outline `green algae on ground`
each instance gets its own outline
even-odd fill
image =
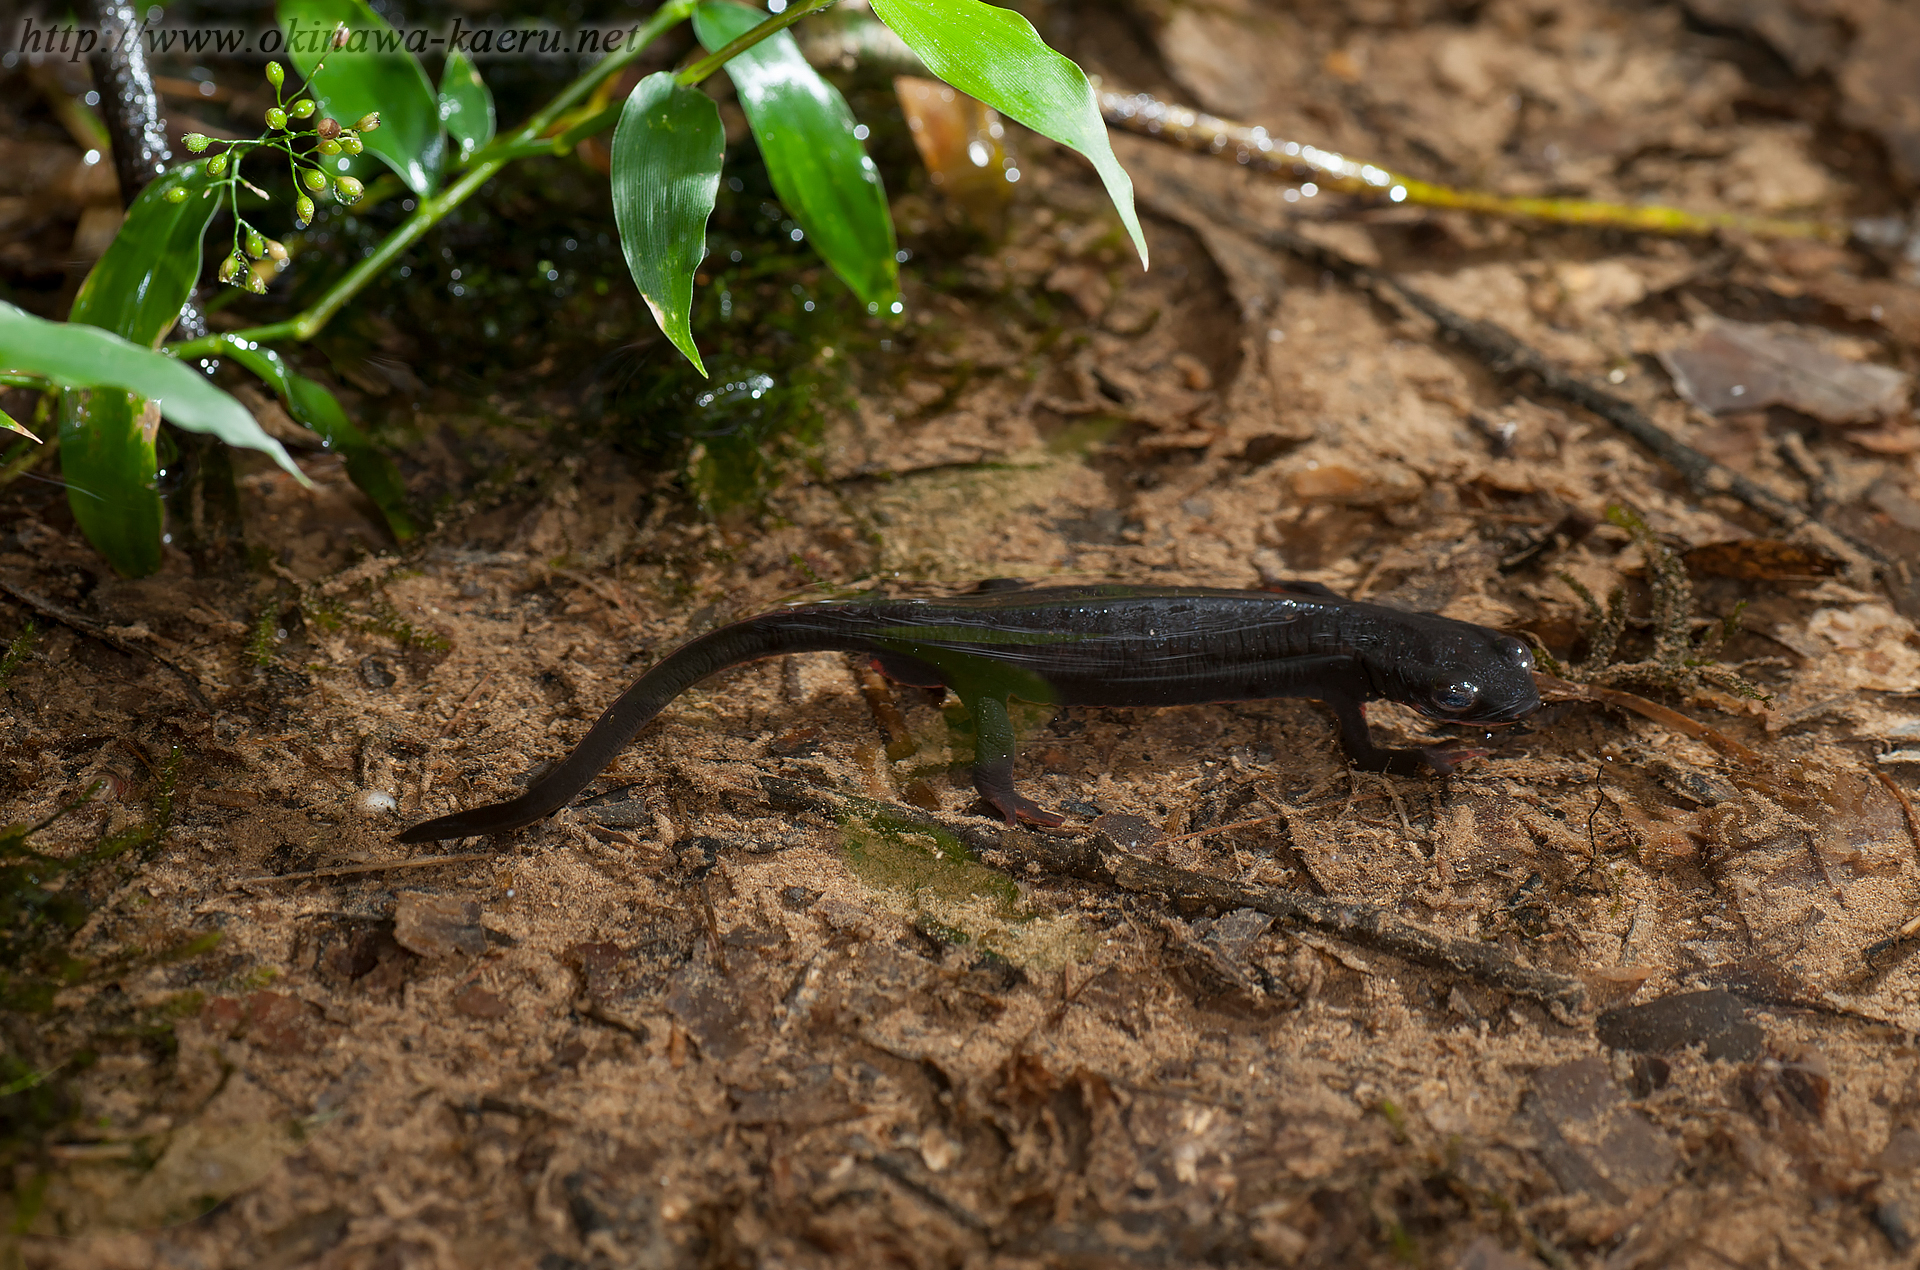
[[[1094,941],[1072,915],[1041,915],[1024,903],[1018,886],[1010,877],[974,859],[958,838],[938,828],[900,821],[882,812],[863,819],[850,817],[841,822],[845,854],[850,869],[888,907],[955,944],[971,946],[1028,971],[1045,972],[1087,959]]]
[[[176,750],[150,769],[149,816],[72,853],[55,854],[30,845],[34,836],[91,801],[98,784],[37,823],[0,826],[0,1167],[7,1167],[14,1184],[0,1207],[0,1223],[17,1236],[34,1225],[63,1171],[47,1167],[46,1143],[71,1125],[83,1105],[72,1082],[105,1052],[132,1046],[169,1057],[176,1048],[174,1029],[179,1019],[199,1011],[200,994],[188,991],[132,1008],[71,1003],[61,995],[66,990],[109,984],[141,970],[203,956],[220,944],[219,931],[183,934],[159,944],[95,951],[74,945],[75,936],[104,908],[119,902],[138,908],[147,898],[124,884],[161,841],[172,823],[181,754]],[[129,1137],[127,1163],[143,1165],[143,1139]]]

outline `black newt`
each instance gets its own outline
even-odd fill
[[[1431,748],[1392,750],[1374,745],[1361,708],[1367,700],[1395,700],[1441,722],[1475,725],[1511,724],[1539,708],[1531,653],[1518,639],[1475,624],[1345,599],[1318,584],[1297,582],[1262,591],[1111,585],[1040,587],[988,583],[976,594],[930,599],[866,597],[791,605],[726,626],[689,641],[650,669],[607,709],[573,751],[516,799],[431,819],[400,834],[399,842],[417,842],[507,832],[543,818],[572,800],[673,698],[714,672],[761,658],[812,651],[865,652],[895,682],[953,689],[975,721],[977,745],[973,776],[977,790],[1009,821],[1056,825],[1063,819],[1016,792],[1012,772],[1015,744],[1007,698],[1065,706],[1159,706],[1296,697],[1316,699],[1334,710],[1346,754],[1360,768],[1408,776],[1427,767],[1445,773],[1464,753]]]

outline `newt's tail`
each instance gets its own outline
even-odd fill
[[[565,758],[515,799],[434,818],[402,832],[397,841],[409,843],[503,833],[529,825],[556,811],[578,795],[648,722],[685,690],[717,671],[772,656],[813,651],[860,650],[867,646],[853,623],[837,621],[816,607],[800,621],[794,613],[775,613],[729,625],[686,643],[648,671],[604,711],[587,734]]]

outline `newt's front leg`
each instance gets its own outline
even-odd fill
[[[1342,655],[1313,655],[1284,660],[1268,667],[1261,684],[1272,696],[1300,696],[1318,700],[1332,710],[1338,722],[1341,746],[1350,761],[1363,770],[1406,776],[1417,775],[1428,769],[1443,773],[1450,771],[1455,763],[1480,752],[1423,747],[1416,749],[1393,749],[1376,745],[1365,718],[1363,703],[1371,696],[1365,671],[1355,658]]]
[[[976,752],[972,773],[975,786],[980,795],[1003,816],[1010,827],[1016,827],[1022,819],[1048,828],[1064,824],[1064,817],[1046,810],[1016,791],[1012,771],[1015,749],[1015,736],[1005,698],[987,697],[963,698],[963,703],[975,722]]]
[[[1457,763],[1466,759],[1483,756],[1486,751],[1463,748],[1445,749],[1426,745],[1415,749],[1394,749],[1378,746],[1372,740],[1360,696],[1343,694],[1330,690],[1320,698],[1335,714],[1339,725],[1342,748],[1355,765],[1364,770],[1404,776],[1419,775],[1428,770],[1441,774],[1449,773]]]

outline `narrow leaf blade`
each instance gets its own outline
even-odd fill
[[[658,72],[642,80],[629,96],[615,131],[611,154],[611,185],[616,218],[628,267],[661,329],[702,374],[706,374],[690,331],[693,276],[705,253],[705,226],[714,206],[724,151],[724,133],[716,106],[702,92],[677,85],[671,72]]]
[[[890,306],[898,294],[895,232],[877,168],[854,133],[855,120],[842,95],[806,62],[791,34],[782,31],[732,59],[726,67],[758,144],[777,195],[821,257],[874,313]],[[709,0],[695,9],[695,33],[708,50],[717,50],[760,23],[766,14],[727,0]]]
[[[116,236],[82,284],[70,312],[70,320],[109,330],[135,343],[150,347],[157,346],[171,329],[199,277],[202,263],[202,241],[209,222],[221,205],[206,174],[204,160],[178,165],[151,181],[134,200]],[[182,202],[169,201],[173,190],[186,193]]]
[[[89,541],[123,576],[146,577],[160,568],[164,511],[156,483],[157,463],[155,442],[160,414],[141,395],[113,389],[93,390],[70,388],[61,394],[59,421],[61,475],[66,484],[70,510]]]
[[[431,194],[440,181],[445,157],[438,98],[417,57],[404,39],[362,0],[279,0],[277,12],[281,28],[287,33],[287,51],[296,68],[308,81],[321,113],[349,128],[364,115],[377,111],[381,117],[381,127],[362,136],[366,150],[378,156],[419,195]],[[346,48],[331,49],[330,34],[342,22],[351,30]],[[424,28],[408,34],[425,39]],[[324,68],[314,80],[314,70],[324,60]]]
[[[256,374],[280,395],[293,418],[320,436],[326,447],[344,458],[348,477],[379,507],[396,541],[404,543],[418,534],[418,527],[409,510],[406,486],[396,464],[350,421],[334,395],[318,382],[292,371],[276,351],[251,342],[228,337],[223,341],[224,353]]]
[[[439,117],[450,138],[458,149],[458,157],[464,161],[475,151],[491,142],[495,136],[497,124],[494,100],[478,69],[463,50],[456,49],[447,55],[438,96]]]
[[[939,78],[1032,129],[1085,155],[1095,166],[1145,265],[1149,252],[1135,211],[1132,182],[1114,155],[1091,85],[1075,63],[1045,45],[1026,18],[1012,11],[973,0],[872,0],[873,12],[906,43]]]
[[[162,416],[180,428],[212,434],[229,444],[261,450],[304,484],[309,483],[277,440],[271,437],[238,401],[212,384],[199,370],[164,354],[130,342],[114,334],[86,324],[50,322],[0,300],[0,368],[36,373],[66,387],[121,389],[158,401]]]
[[[36,443],[40,443],[40,438],[30,430],[21,424],[4,410],[0,408],[0,428],[27,438]]]

